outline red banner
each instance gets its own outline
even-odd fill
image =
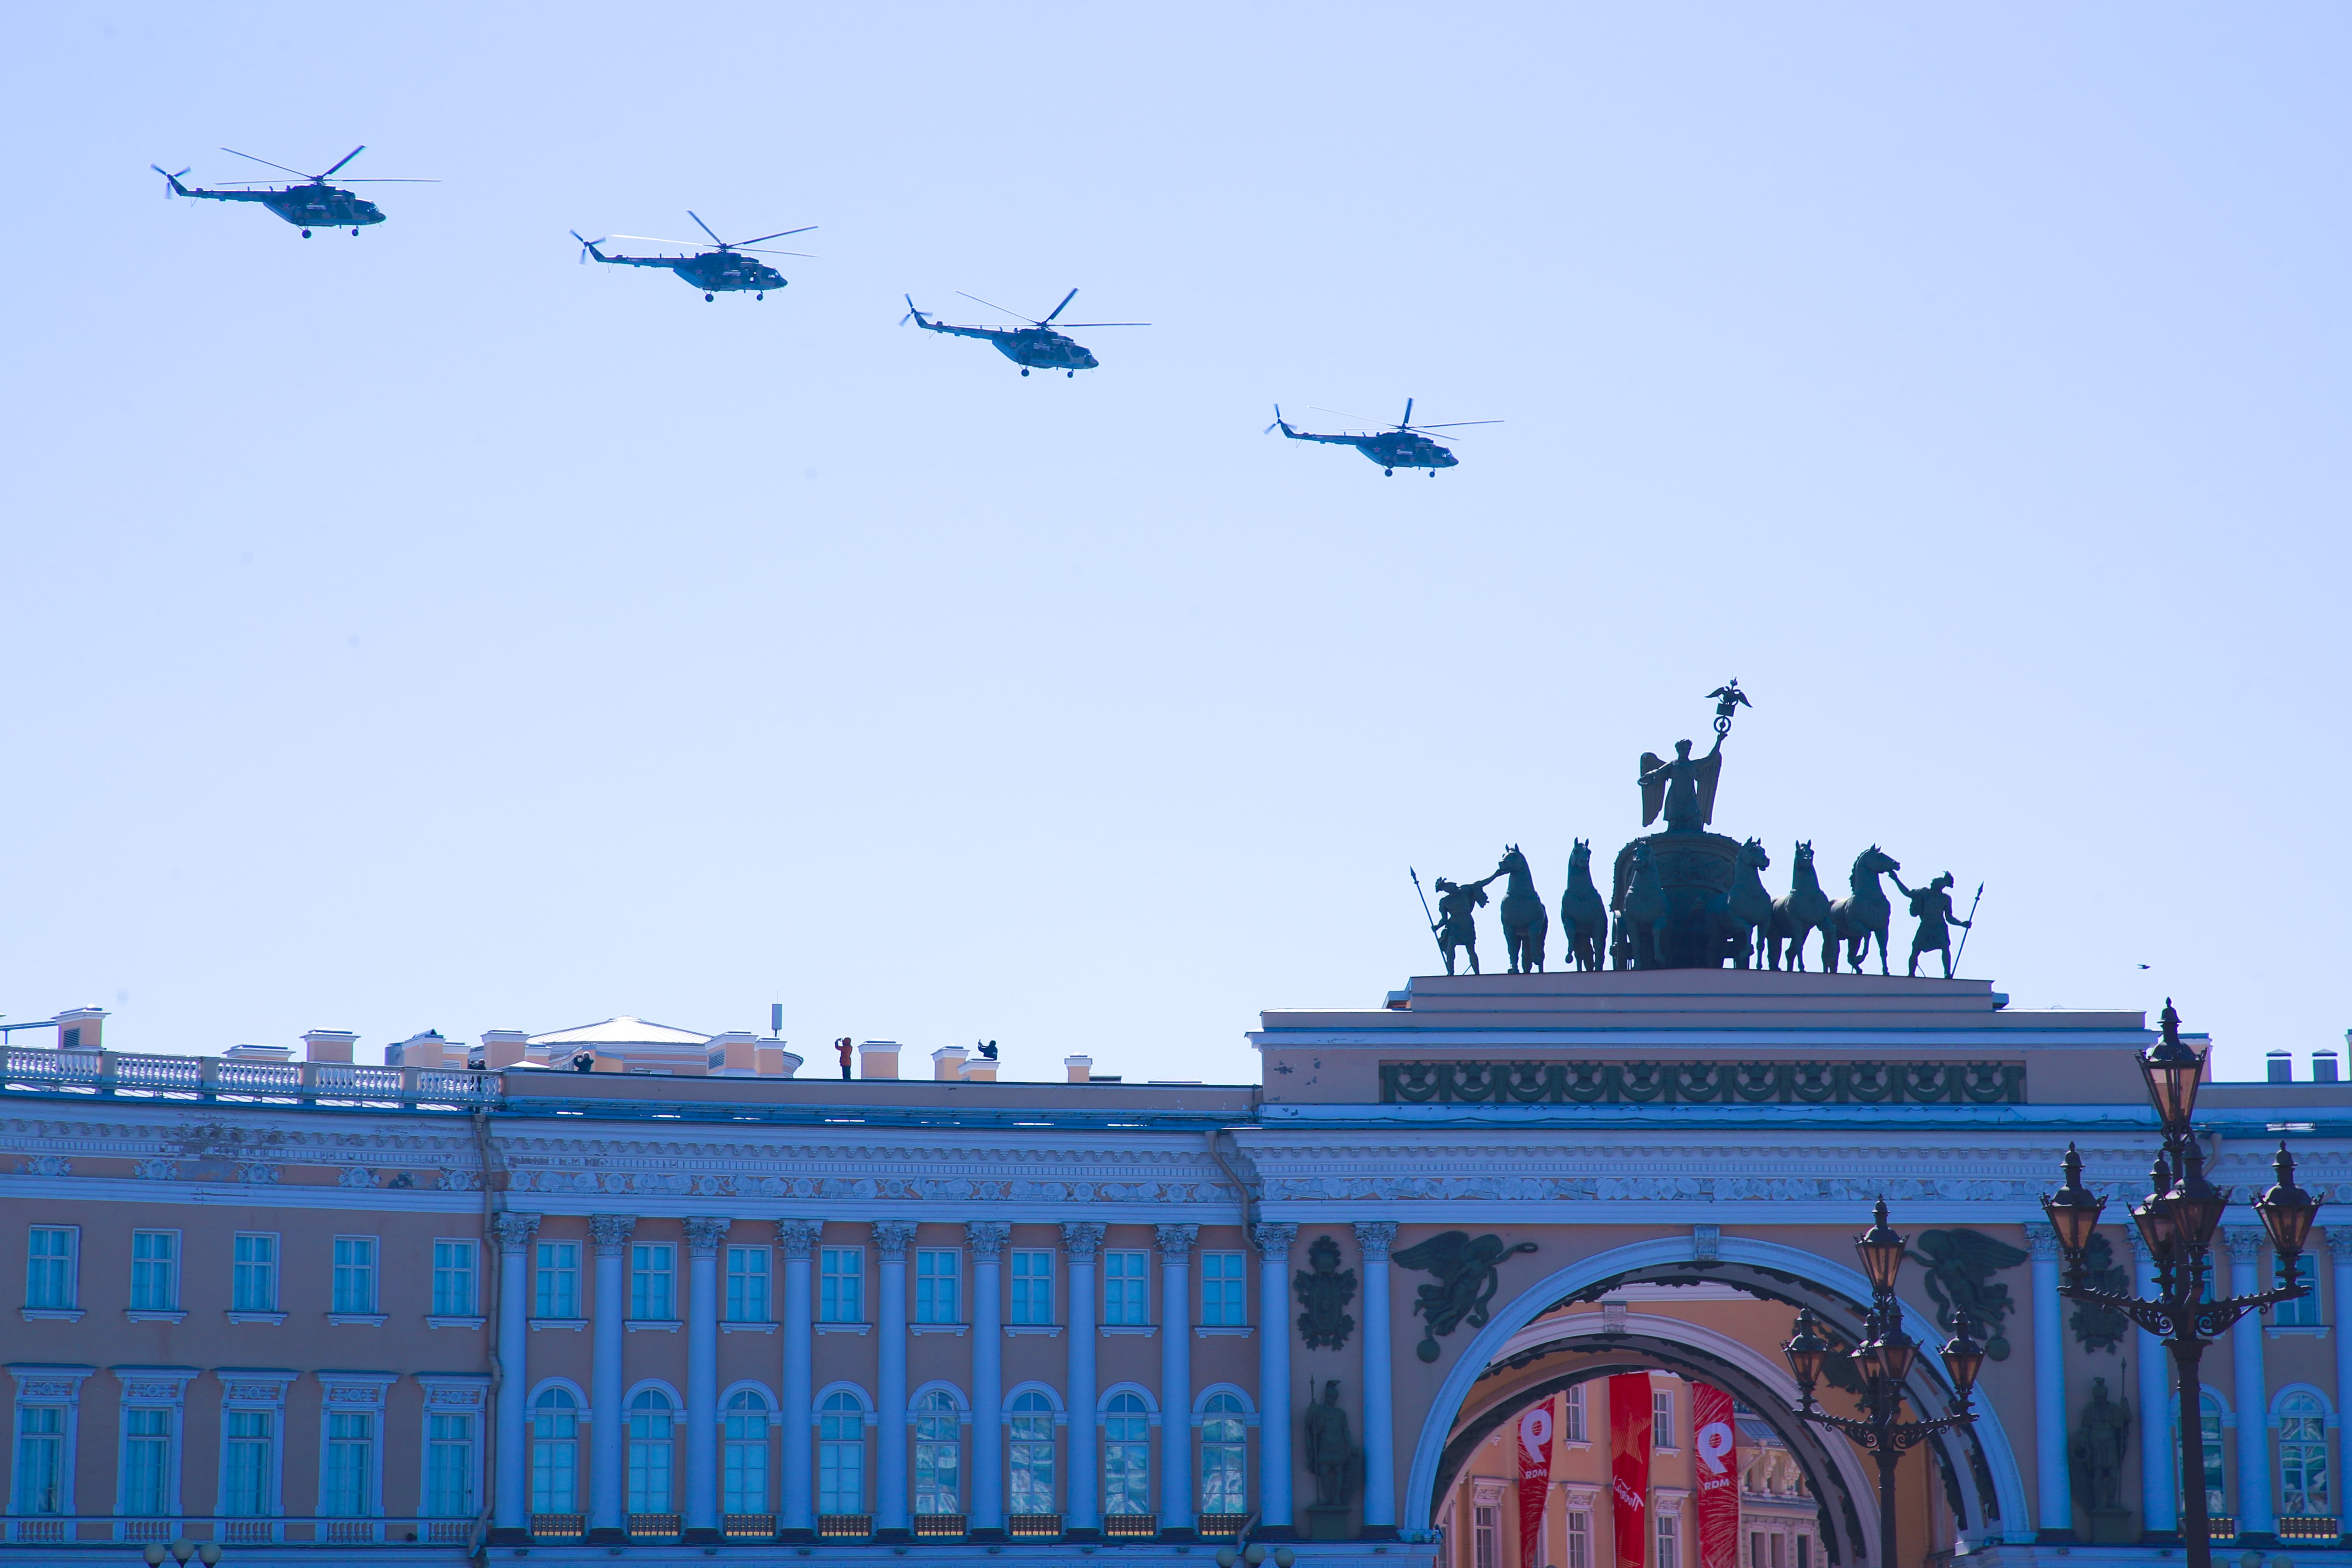
[[[1731,1396],[1722,1390],[1702,1383],[1694,1384],[1694,1444],[1696,1458],[1696,1500],[1700,1568],[1737,1568],[1738,1524],[1737,1430]]]
[[[1542,1549],[1555,1426],[1552,1402],[1549,1398],[1523,1413],[1518,1423],[1519,1532],[1521,1568],[1541,1568],[1545,1559]]]
[[[1648,1553],[1647,1509],[1652,1448],[1653,1405],[1650,1376],[1645,1373],[1612,1375],[1607,1385],[1611,1434],[1614,1560],[1619,1568],[1644,1568]]]

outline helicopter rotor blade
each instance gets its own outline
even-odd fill
[[[812,253],[801,253],[753,247],[740,245],[730,247],[736,253],[811,258]]]
[[[1262,433],[1271,434],[1284,426],[1284,422],[1278,403],[1273,405],[1276,416],[1274,423],[1265,427]]]
[[[306,180],[323,178],[323,176],[314,176],[273,162],[243,153],[236,150],[224,147],[219,149],[235,155],[295,174]]]
[[[604,243],[604,239],[593,242],[587,240],[575,230],[571,230],[571,236],[581,243],[582,248],[579,259],[580,264],[584,265],[589,261],[591,248],[595,245]]]
[[[1404,411],[1403,417],[1398,422],[1397,428],[1401,429],[1408,429],[1411,426],[1411,417],[1413,405],[1413,399],[1409,396]]]
[[[1086,329],[1106,327],[1147,327],[1152,323],[1145,322],[1063,322],[1061,326],[1070,329]]]
[[[960,289],[958,293],[966,298],[987,306],[991,309],[1029,322],[1034,325],[1044,325],[1044,322],[1029,318],[1020,316],[1018,312],[1013,311]]]
[[[323,174],[314,177],[322,182],[332,175],[365,150],[365,145],[362,143]]]
[[[798,233],[814,231],[818,226],[804,226],[796,229],[778,232],[739,243],[734,248],[742,248],[778,237],[784,237]]]
[[[688,241],[679,239],[618,234],[608,237],[613,239],[636,241],[654,244],[677,246],[698,249],[703,242]]]
[[[1074,298],[1078,289],[1074,287],[1045,318],[1037,324],[1043,325],[1051,323],[1061,312]]]
[[[720,245],[722,248],[730,248],[715,232],[688,208],[690,217],[708,234],[713,242]]]
[[[1426,430],[1456,428],[1467,426],[1494,425],[1507,422],[1502,420],[1481,420],[1400,426],[1411,430]]]
[[[1331,414],[1337,417],[1359,424],[1369,424],[1370,422],[1358,416],[1319,405],[1310,405],[1311,410]]]
[[[444,183],[436,179],[408,177],[356,177],[345,180],[345,184],[371,183]]]

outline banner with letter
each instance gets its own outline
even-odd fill
[[[1737,1568],[1738,1523],[1737,1430],[1732,1400],[1727,1392],[1703,1383],[1694,1384],[1694,1446],[1696,1457],[1696,1496],[1699,1568]]]
[[[1650,1480],[1654,1406],[1648,1373],[1612,1374],[1607,1382],[1610,1425],[1614,1561],[1618,1568],[1644,1568],[1647,1556],[1647,1496]]]
[[[1524,1412],[1518,1422],[1519,1533],[1521,1568],[1543,1568],[1542,1532],[1545,1523],[1554,1430],[1553,1402],[1549,1398]]]

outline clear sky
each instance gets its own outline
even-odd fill
[[[1008,1075],[1054,1077],[1070,1051],[1136,1078],[1248,1079],[1257,1009],[1369,1004],[1435,960],[1406,873],[1481,876],[1517,841],[1555,901],[1573,837],[1608,856],[1639,830],[1636,756],[1706,732],[1706,690],[1736,673],[1757,701],[1731,737],[1717,829],[1766,841],[1782,890],[1793,838],[1813,839],[1833,892],[1867,844],[1985,895],[1965,966],[2029,1005],[2181,1007],[2236,1077],[2346,1028],[2347,307],[2351,12],[2326,5],[736,6],[17,5],[0,17],[0,112],[12,158],[0,461],[7,755],[0,826],[0,1007],[13,1022],[96,1003],[124,1048],[189,1053],[353,1028],[364,1059],[414,1031],[551,1030],[624,1012],[706,1031],[764,1027],[772,1000],[815,1068],[832,1036],[1003,1045]],[[578,265],[567,230],[677,236],[691,206],[730,237],[814,223],[782,294],[709,303],[667,274]],[[309,240],[258,208],[164,199],[151,161],[212,182],[256,174],[219,145],[313,170],[366,142],[350,173],[444,182],[367,186],[391,221]],[[1153,323],[1087,334],[1101,370],[1025,379],[985,345],[899,328],[903,292],[954,321],[993,320],[955,289],[1040,313],[1076,284],[1073,318]],[[1393,420],[1409,395],[1423,420],[1489,419],[1435,479],[1260,434],[1274,402]]]

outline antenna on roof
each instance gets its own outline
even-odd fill
[[[771,1015],[771,1035],[774,1037],[781,1037],[781,1032],[783,1011],[782,1003],[772,1003]]]

